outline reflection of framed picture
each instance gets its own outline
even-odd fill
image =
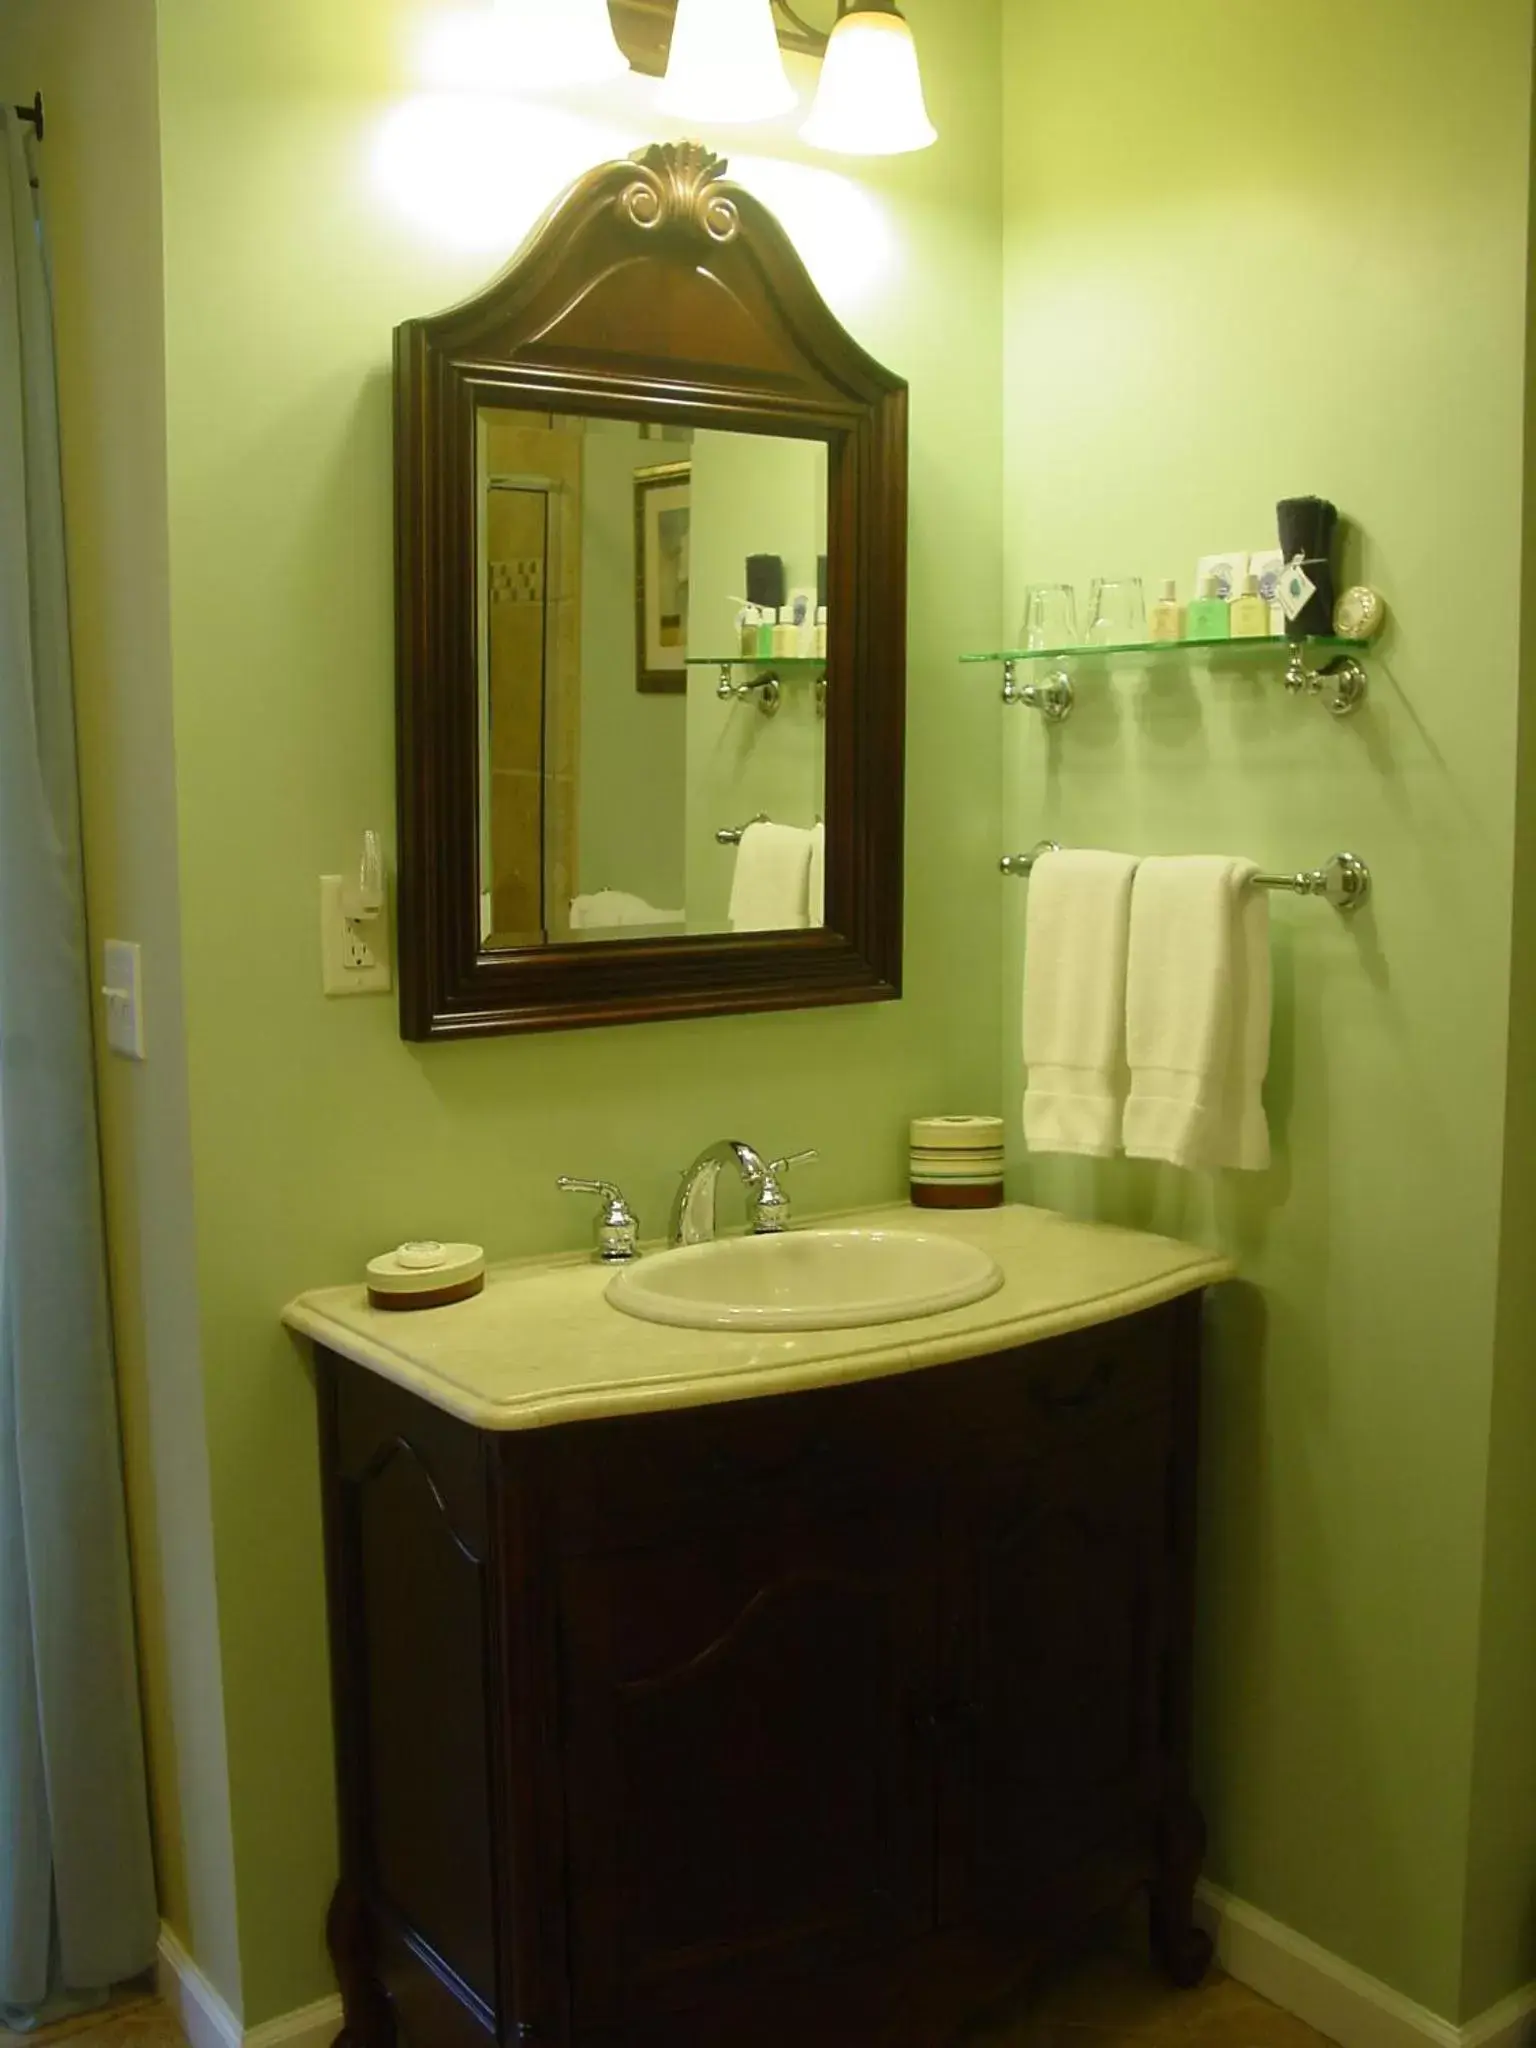
[[[691,463],[679,463],[638,471],[635,476],[637,689],[644,693],[685,694],[689,593],[691,496]]]

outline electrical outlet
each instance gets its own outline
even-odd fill
[[[330,997],[388,993],[392,986],[391,930],[387,905],[377,917],[366,920],[350,920],[343,909],[344,879],[338,875],[321,877],[321,921],[323,990]]]

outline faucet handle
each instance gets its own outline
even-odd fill
[[[595,1225],[596,1257],[601,1263],[616,1264],[630,1261],[639,1257],[639,1221],[617,1184],[603,1180],[590,1180],[561,1176],[557,1183],[560,1192],[586,1194],[598,1196],[602,1204]]]
[[[754,1234],[780,1234],[787,1228],[791,1220],[790,1203],[778,1177],[792,1167],[814,1161],[820,1156],[816,1150],[811,1149],[768,1162],[765,1168],[765,1178],[757,1189],[752,1206],[752,1225]]]
[[[795,1167],[819,1161],[819,1150],[812,1148],[768,1162],[768,1172],[775,1176]]]

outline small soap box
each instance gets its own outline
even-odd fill
[[[910,1129],[910,1189],[913,1206],[934,1209],[981,1209],[1004,1204],[1004,1126],[1002,1118],[978,1116],[945,1116],[913,1119]]]
[[[367,1286],[370,1305],[383,1311],[408,1311],[442,1307],[480,1295],[485,1285],[485,1253],[481,1247],[468,1244],[444,1244],[433,1241],[413,1241],[369,1262],[367,1269]]]

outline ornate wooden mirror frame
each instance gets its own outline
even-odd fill
[[[413,1041],[896,998],[901,966],[907,506],[907,386],[868,357],[831,315],[779,222],[698,144],[657,145],[586,174],[552,210],[513,263],[483,294],[444,314],[405,324],[396,335],[399,899],[402,1032]],[[480,926],[475,450],[478,409],[495,405],[822,440],[828,444],[829,683],[826,743],[827,929],[769,934],[660,938],[484,951]]]

